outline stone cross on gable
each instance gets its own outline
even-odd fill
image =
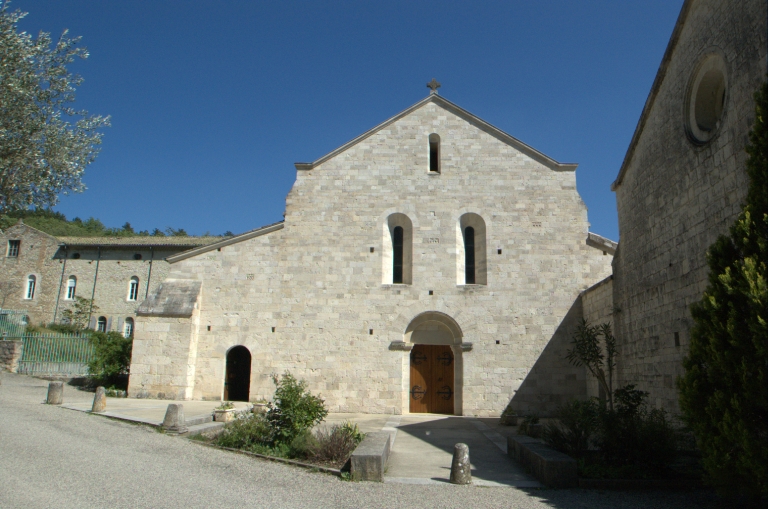
[[[433,78],[426,86],[431,89],[430,94],[438,94],[437,89],[441,87],[441,84],[438,82]]]

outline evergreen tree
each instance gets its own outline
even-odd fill
[[[689,353],[684,362],[685,373],[678,380],[681,407],[685,419],[693,431],[703,456],[703,465],[711,481],[724,491],[739,490],[755,499],[768,495],[768,346],[768,128],[768,83],[756,95],[756,121],[750,136],[747,166],[749,186],[746,202],[737,220],[730,230],[730,236],[721,235],[708,251],[709,283],[702,300],[692,306],[693,325]]]

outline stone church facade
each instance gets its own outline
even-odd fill
[[[621,242],[613,263],[613,319],[619,346],[618,370],[619,384],[633,383],[651,394],[652,404],[676,412],[678,408],[675,380],[682,372],[682,359],[687,352],[691,325],[690,304],[701,299],[707,283],[706,251],[719,235],[726,233],[740,211],[747,189],[745,145],[755,118],[753,95],[766,79],[768,3],[764,0],[687,0],[684,4],[613,189],[616,194]]]
[[[139,307],[129,387],[130,396],[178,399],[262,399],[273,394],[272,375],[288,371],[308,382],[334,412],[405,413],[427,411],[463,415],[499,415],[509,403],[520,412],[549,413],[569,398],[586,396],[586,374],[564,361],[570,334],[583,313],[579,293],[610,275],[615,243],[588,232],[587,210],[576,189],[575,164],[558,163],[433,92],[428,97],[313,163],[297,163],[297,178],[286,200],[285,221],[167,258],[171,265],[167,280]]]

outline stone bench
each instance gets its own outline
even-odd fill
[[[374,481],[383,482],[384,474],[390,453],[391,443],[391,437],[389,432],[378,432],[368,433],[361,443],[357,447],[352,454],[350,458],[351,468],[351,475],[354,480],[361,481]]]
[[[549,447],[538,440],[527,436],[508,436],[507,441],[507,446],[508,455],[536,477],[542,483],[550,487],[559,488],[576,488],[579,484],[576,460],[564,454]]]

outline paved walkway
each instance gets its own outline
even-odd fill
[[[4,487],[0,491],[0,507],[33,509],[143,508],[191,509],[217,507],[264,507],[294,509],[421,508],[425,507],[495,509],[499,508],[532,509],[713,509],[730,505],[706,491],[684,492],[611,492],[592,490],[525,489],[510,487],[460,486],[435,482],[426,485],[398,483],[346,482],[337,477],[205,447],[140,426],[44,404],[47,381],[0,372],[0,471]],[[363,429],[388,424],[394,429],[395,416],[367,416],[360,424]],[[401,417],[395,444],[396,449],[407,441],[402,439],[410,434],[409,417]],[[65,387],[65,398],[70,402],[91,400],[93,395]],[[473,458],[478,475],[482,469],[476,453]],[[344,420],[351,415],[335,414],[331,418]],[[493,429],[493,420],[481,419]]]
[[[396,424],[395,440],[384,482],[415,484],[440,484],[449,482],[453,451],[455,443],[465,443],[469,447],[473,481],[475,485],[492,486],[511,486],[523,488],[542,487],[538,482],[506,455],[506,438],[480,420],[470,417],[459,417],[430,414],[412,414],[404,416],[393,416],[392,424]]]
[[[500,433],[511,432],[510,428],[501,429],[493,425],[495,420],[428,414],[415,414],[403,416],[375,414],[343,413],[329,414],[322,425],[329,425],[350,421],[356,423],[363,432],[389,431],[392,436],[393,447],[384,482],[412,484],[440,484],[449,482],[453,450],[455,443],[464,443],[469,446],[473,480],[474,484],[489,486],[512,486],[520,488],[542,487],[538,482],[506,455],[506,438]],[[100,415],[158,426],[162,423],[168,405],[172,401],[151,399],[107,398],[107,411]],[[63,407],[89,413],[94,395],[65,385]],[[191,420],[199,416],[210,415],[219,402],[211,401],[183,401],[186,420]],[[235,407],[239,409],[247,409],[248,403],[236,402]]]
[[[176,401],[145,399],[119,398],[113,398],[107,397],[106,411],[100,415],[158,426],[162,424],[169,403],[183,403],[185,419],[189,420],[205,415],[211,415],[215,407],[219,406],[220,402],[212,401]],[[92,406],[93,398],[93,393],[84,393],[73,388],[66,387],[62,407],[74,410],[89,412]],[[244,410],[249,407],[249,403],[235,402],[235,409]],[[81,394],[72,394],[76,391]]]

